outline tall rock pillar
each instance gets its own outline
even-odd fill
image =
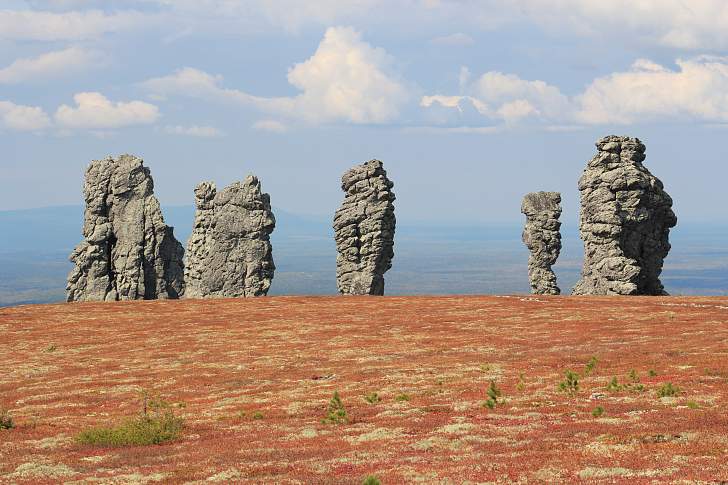
[[[333,224],[338,255],[336,271],[338,291],[343,294],[360,295],[384,295],[384,273],[391,268],[394,254],[394,244],[395,224],[393,183],[388,178],[381,161],[372,160],[349,169],[342,177],[341,186],[346,195],[340,208],[336,211]]]
[[[158,200],[153,194],[153,181],[148,168],[143,166],[143,160],[132,155],[122,155],[117,158],[109,158],[93,161],[87,169],[84,186],[85,209],[83,231],[84,240],[75,248],[69,259],[76,265],[67,279],[67,301],[100,301],[177,298],[184,292],[183,269],[183,247],[174,237],[172,228],[165,224]]]
[[[252,297],[266,295],[273,279],[275,267],[273,260],[270,236],[275,227],[275,218],[271,208],[269,195],[262,192],[261,184],[257,177],[250,175],[242,182],[235,182],[218,193],[213,182],[201,182],[195,190],[196,211],[193,231],[188,243],[185,268],[186,298]]]
[[[561,249],[560,223],[559,218],[562,211],[560,203],[562,198],[558,192],[533,192],[525,195],[522,202],[521,211],[527,218],[522,237],[523,241],[530,251],[528,266],[529,279],[532,293],[558,295],[561,291],[557,285],[556,276],[551,267],[555,264]]]
[[[666,295],[665,291],[659,278],[664,260],[670,249],[669,230],[676,225],[677,219],[672,209],[672,199],[664,190],[663,185],[642,163],[645,159],[645,146],[639,139],[620,136],[606,136],[596,143],[598,152],[589,162],[579,181],[579,189],[581,194],[580,235],[584,243],[585,254],[581,278],[574,288],[573,295]]]

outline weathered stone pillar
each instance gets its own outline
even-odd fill
[[[273,279],[275,267],[272,256],[270,236],[275,227],[275,219],[271,208],[269,195],[262,192],[259,180],[251,175],[242,182],[237,182],[218,192],[213,182],[201,182],[195,190],[196,211],[193,231],[188,243],[185,270],[186,298],[226,297],[250,297],[266,295]]]
[[[668,238],[670,228],[676,225],[677,219],[672,209],[672,200],[663,188],[663,184],[644,167],[645,146],[638,138],[607,136],[597,142],[598,153],[589,162],[579,182],[581,196],[580,233],[585,248],[584,263],[581,278],[574,288],[573,295],[666,295],[659,278],[664,260],[670,249]]]
[[[521,238],[530,251],[528,266],[528,271],[532,294],[549,294],[556,295],[560,294],[556,276],[551,267],[555,264],[561,249],[560,223],[559,218],[562,211],[560,203],[562,198],[558,192],[534,192],[524,195],[520,211],[528,217]]]
[[[391,190],[394,184],[388,179],[381,161],[372,160],[361,165],[355,166],[343,175],[341,187],[345,193],[344,201],[335,214],[333,225],[338,254],[337,259],[337,287],[340,293],[356,295],[384,295],[384,273],[391,268],[394,252],[395,216],[393,203],[396,197]]]
[[[93,301],[177,298],[184,292],[183,269],[182,263],[184,250],[173,234],[173,228],[165,224],[158,200],[153,194],[153,182],[149,169],[143,166],[143,160],[132,155],[122,155],[117,158],[108,158],[91,162],[86,172],[84,187],[85,208],[83,231],[84,240],[76,247],[70,257],[75,266],[69,275],[66,288],[68,301]]]

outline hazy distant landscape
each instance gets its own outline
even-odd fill
[[[454,294],[508,294],[528,292],[527,265],[528,252],[520,240],[521,224],[481,224],[470,226],[410,222],[400,219],[397,227],[394,266],[386,275],[386,293],[391,295]],[[0,306],[34,303],[64,301],[66,276],[72,266],[67,258],[71,250],[81,240],[82,206],[61,206],[17,211],[0,211]],[[270,295],[335,294],[335,246],[329,221],[323,217],[300,215],[276,209],[277,226],[272,238],[277,269]],[[672,250],[666,261],[662,279],[668,291],[675,295],[728,295],[728,226],[703,224],[680,223],[671,234]],[[564,248],[555,269],[563,292],[567,292],[576,281],[580,270],[582,248],[575,225],[564,225],[562,229]],[[175,235],[184,245],[190,233],[194,214],[193,206],[177,206],[164,209],[167,223],[175,227]]]

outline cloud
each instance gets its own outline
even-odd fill
[[[52,77],[64,75],[87,67],[92,64],[100,62],[100,57],[96,52],[77,47],[71,47],[65,50],[49,52],[34,58],[25,58],[16,60],[7,67],[0,70],[0,84],[9,84],[42,80]]]
[[[28,0],[17,4],[33,7],[25,10],[0,9],[0,39],[35,40],[73,40],[95,38],[104,34],[148,26],[174,26],[171,38],[199,31],[218,33],[246,34],[280,30],[296,32],[305,28],[345,24],[403,30],[410,32],[441,32],[444,26],[455,26],[459,29],[491,30],[514,25],[537,26],[557,36],[587,36],[692,50],[717,51],[728,47],[728,3],[722,0],[408,0],[132,0],[113,2],[77,0]],[[464,45],[469,42],[466,34],[456,33],[432,40],[447,45]],[[109,12],[109,5],[124,8]]]
[[[607,36],[620,37],[628,34],[630,38],[644,42],[682,49],[718,49],[728,47],[728,4],[723,0],[611,0],[607,2],[599,0],[518,0],[513,7],[521,9],[534,22],[552,30],[561,32],[565,31],[590,36]]]
[[[271,29],[298,32],[307,27],[319,28],[325,26],[356,23],[360,25],[369,25],[387,28],[396,27],[413,31],[424,27],[442,29],[442,25],[464,20],[469,24],[489,28],[501,24],[510,11],[505,0],[344,0],[223,0],[148,0],[177,18],[176,25],[183,25],[194,30],[210,30],[240,32],[258,32]]]
[[[362,40],[359,32],[347,27],[332,27],[327,30],[315,53],[307,60],[290,67],[287,80],[302,92],[292,97],[258,97],[239,90],[221,88],[222,78],[191,68],[184,68],[169,76],[147,80],[142,86],[158,95],[174,94],[217,100],[255,107],[264,112],[280,115],[313,123],[323,123],[339,121],[368,124],[384,123],[397,118],[400,109],[408,99],[408,90],[395,76],[389,73],[393,60],[383,49],[373,47]]]
[[[55,114],[55,119],[58,124],[64,127],[74,129],[107,129],[139,124],[147,124],[155,122],[159,117],[159,111],[156,106],[142,101],[120,102],[114,103],[98,92],[84,92],[74,95],[76,106],[60,105]]]
[[[375,48],[361,40],[360,34],[351,28],[339,27],[328,29],[315,54],[305,62],[296,65],[289,71],[288,81],[304,92],[296,98],[296,109],[305,118],[316,120],[331,120],[342,119],[357,123],[382,123],[397,117],[399,106],[408,98],[405,87],[385,72],[392,60],[382,48]]]
[[[284,124],[278,121],[272,120],[260,120],[255,122],[252,126],[252,128],[259,131],[263,131],[275,133],[284,133],[288,131],[288,127]]]
[[[586,123],[598,124],[611,123],[626,124],[641,121],[677,120],[728,121],[728,57],[701,56],[690,60],[676,60],[678,70],[672,70],[647,60],[637,60],[630,70],[595,79],[576,100],[578,107],[577,119]]]
[[[231,22],[238,25],[242,24],[259,29],[263,25],[278,27],[290,31],[296,31],[306,25],[330,25],[346,19],[360,18],[378,6],[386,5],[388,0],[303,0],[223,0],[148,0],[157,4],[182,17],[221,23]]]
[[[678,70],[673,70],[645,59],[636,60],[629,70],[594,79],[583,92],[571,97],[565,95],[556,87],[539,80],[524,80],[512,74],[488,72],[464,88],[466,94],[458,95],[436,94],[422,97],[419,105],[426,109],[445,108],[457,116],[440,122],[468,124],[472,123],[472,118],[463,118],[469,107],[480,115],[482,123],[487,120],[512,124],[527,122],[543,123],[548,129],[566,126],[572,129],[578,125],[623,124],[651,121],[682,121],[725,122],[728,118],[728,57],[700,56],[689,60],[676,60]]]
[[[217,138],[225,136],[223,132],[216,128],[211,126],[200,126],[196,125],[188,126],[182,126],[178,125],[172,126],[165,126],[164,131],[169,134],[206,138]]]
[[[57,12],[26,10],[7,10],[0,10],[0,39],[46,41],[79,40],[95,38],[107,33],[139,28],[149,23],[152,16],[133,11],[123,11],[112,13],[106,13],[100,10]]]
[[[556,87],[539,80],[534,81],[524,80],[512,74],[505,74],[493,71],[484,74],[474,82],[468,85],[469,71],[461,69],[460,81],[461,87],[467,94],[463,95],[435,95],[425,96],[421,99],[420,106],[429,108],[435,105],[455,109],[461,114],[465,112],[468,105],[472,106],[482,117],[511,124],[527,119],[537,119],[547,121],[555,121],[572,112],[570,100]]]
[[[38,131],[50,126],[50,118],[41,107],[18,105],[8,101],[0,101],[0,128],[4,128],[19,131]]]
[[[463,33],[458,32],[450,35],[438,37],[431,39],[430,43],[437,45],[456,47],[461,46],[466,46],[474,44],[474,39],[468,35]]]

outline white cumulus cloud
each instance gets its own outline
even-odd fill
[[[159,117],[159,111],[156,106],[142,101],[118,102],[113,102],[100,93],[96,92],[83,92],[75,95],[74,100],[77,106],[60,105],[55,114],[55,119],[58,124],[66,128],[75,129],[107,129],[139,124],[147,124],[155,122]]]
[[[0,128],[2,128],[19,131],[36,131],[41,130],[50,126],[50,119],[43,109],[39,107],[20,105],[7,101],[0,101]]]
[[[353,29],[339,27],[328,29],[315,54],[305,62],[296,65],[289,71],[288,78],[289,82],[304,92],[296,98],[296,109],[303,117],[316,120],[343,119],[358,123],[382,123],[397,117],[399,106],[407,99],[406,88],[386,72],[392,61],[383,49],[373,47],[362,40],[360,34]]]
[[[229,101],[256,107],[263,111],[315,123],[342,121],[354,123],[384,123],[395,119],[408,97],[407,88],[389,71],[394,60],[382,49],[373,47],[361,39],[361,35],[351,27],[332,27],[327,30],[315,53],[307,60],[293,66],[288,73],[288,81],[302,92],[295,97],[258,97],[239,90],[222,88],[222,76],[214,76],[196,69],[184,68],[171,75],[146,81],[143,85],[153,93],[165,95],[174,94]]]
[[[483,119],[510,124],[526,121],[544,122],[551,126],[568,126],[596,124],[630,124],[638,122],[683,121],[728,122],[728,57],[700,56],[687,60],[676,60],[677,70],[644,59],[636,60],[629,70],[594,79],[582,92],[572,96],[564,95],[559,88],[539,80],[525,80],[515,75],[496,72],[488,72],[464,87],[465,95],[434,94],[422,97],[419,104],[425,108],[441,107],[461,115],[471,106]]]
[[[96,52],[78,47],[71,47],[63,50],[45,53],[37,57],[18,59],[5,68],[0,69],[0,84],[9,84],[41,80],[51,77],[59,76],[83,69],[90,65],[101,61],[100,57]]]
[[[647,60],[639,60],[633,64],[630,70],[595,79],[582,94],[576,97],[578,108],[577,118],[584,123],[632,123],[640,121],[658,121],[662,119],[676,120],[728,121],[728,58],[722,57],[703,56],[687,60],[676,60],[677,70],[673,70]]]
[[[510,8],[517,8],[528,15],[532,21],[555,31],[568,32],[592,36],[602,36],[627,37],[638,41],[684,49],[720,49],[728,46],[728,2],[722,0],[518,0]]]
[[[462,114],[470,104],[481,115],[486,118],[511,124],[524,119],[534,118],[546,121],[555,121],[571,114],[572,108],[568,97],[562,94],[558,88],[539,80],[531,81],[522,79],[512,74],[505,74],[494,71],[485,73],[473,83],[462,85],[467,81],[468,76],[463,77],[461,69],[461,88],[468,94],[460,95],[436,95],[424,96],[419,104],[427,109],[436,104],[446,108],[454,108]]]

